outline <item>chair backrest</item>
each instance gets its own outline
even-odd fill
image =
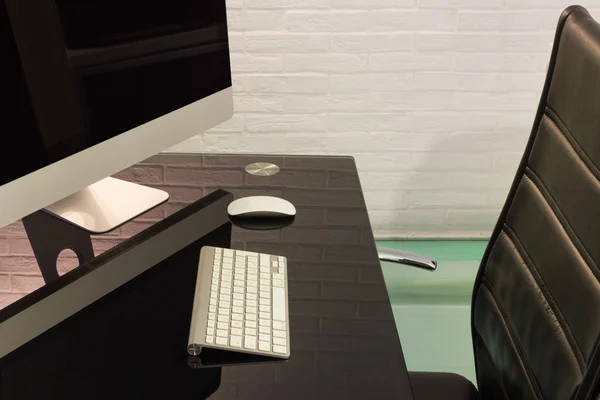
[[[600,27],[583,7],[573,6],[564,11],[559,22],[547,78],[529,142],[508,198],[483,259],[474,288],[472,314],[472,325],[478,385],[484,399],[589,399],[600,374],[599,338],[600,334]]]

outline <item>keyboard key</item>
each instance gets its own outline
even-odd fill
[[[258,286],[258,281],[256,280],[248,280],[246,286],[249,287],[257,288]]]
[[[268,273],[260,273],[260,278],[263,279],[268,279],[266,280],[270,279],[270,274]]]
[[[221,255],[222,253],[222,248],[214,248],[214,251],[215,255]]]
[[[222,272],[222,277],[229,276],[230,278],[233,274],[232,271],[228,269],[224,269]]]
[[[257,319],[257,315],[255,314],[246,314],[246,321],[256,321]]]
[[[218,313],[221,316],[228,316],[230,313],[230,309],[228,308],[219,308]]]
[[[218,322],[227,322],[228,324],[229,320],[229,316],[225,315],[219,315],[217,319]]]
[[[261,292],[259,296],[261,298],[269,299],[271,298],[271,294],[268,292]]]
[[[227,288],[221,288],[221,293],[225,295],[231,295],[231,289]]]
[[[243,323],[240,321],[232,321],[231,324],[232,328],[241,328],[243,327]]]
[[[246,349],[250,349],[252,350],[256,349],[256,337],[254,336],[245,336],[244,339],[244,346]]]
[[[217,325],[217,329],[224,330],[228,330],[229,328],[229,327],[228,323],[224,322],[218,322]]]
[[[272,276],[273,279],[277,279],[281,280],[285,279],[284,275],[282,274],[277,273],[273,273]]]
[[[242,300],[244,299],[244,295],[240,293],[235,293],[234,291],[233,295],[233,299],[238,300]]]
[[[207,328],[206,334],[210,336],[214,336],[215,332],[215,329],[213,328]]]
[[[225,294],[221,294],[220,296],[219,294],[219,300],[222,301],[229,301],[230,297],[230,296]]]
[[[252,328],[246,328],[245,331],[245,335],[257,336],[257,332],[256,329]]]
[[[259,341],[259,350],[261,351],[270,352],[271,350],[271,346],[270,342],[263,342]]]
[[[270,306],[262,305],[259,308],[260,312],[271,312],[271,308]]]
[[[270,334],[271,332],[271,328],[267,326],[263,326],[259,327],[259,333],[266,334]]]
[[[272,341],[274,345],[286,346],[287,344],[287,343],[286,339],[274,337]]]
[[[207,323],[207,327],[211,328],[215,328],[216,323],[213,319],[212,322],[210,319]]]
[[[250,265],[248,269],[247,267],[247,273],[250,275],[256,275],[258,272],[258,268],[256,267],[250,267]]]
[[[213,299],[217,299],[218,297],[218,293],[214,291],[212,291],[210,295],[210,298]]]
[[[206,343],[209,344],[213,344],[214,342],[214,336],[206,336]]]
[[[284,274],[284,268],[280,266],[278,270],[278,271],[280,274]]]
[[[283,288],[279,288],[275,287],[277,288],[273,288],[273,296],[272,300],[273,306],[273,321],[279,321],[286,322],[286,300],[285,291]]]
[[[229,308],[231,304],[229,301],[219,301],[219,307],[222,308]]]
[[[257,314],[257,310],[256,307],[247,306],[246,309],[246,313],[251,314]]]
[[[233,335],[242,336],[242,329],[238,328],[233,328],[230,330],[230,334]]]
[[[262,267],[262,265],[259,269],[260,273],[270,273],[271,270],[270,267]]]
[[[286,337],[287,336],[285,331],[274,330],[272,334],[273,334],[274,337],[281,338],[285,339]]]
[[[226,282],[230,282],[232,281],[232,277],[227,275],[225,275],[221,277],[221,281],[222,283]]]
[[[263,266],[269,266],[270,256],[265,254],[261,254],[259,255],[260,259],[260,265]]]
[[[232,312],[242,314],[244,311],[243,307],[234,306],[232,309]]]
[[[278,262],[276,261],[272,261],[272,267],[278,267]]]
[[[244,288],[240,287],[234,287],[233,290],[234,294],[236,293],[240,293],[243,294],[244,292]]]
[[[273,329],[277,330],[281,330],[285,331],[286,329],[285,325],[286,326],[284,322],[274,321],[273,322]]]
[[[271,303],[269,299],[262,299],[261,297],[260,301],[260,305],[265,305],[270,306]]]
[[[263,312],[259,312],[259,319],[271,319],[271,314],[269,313]]]
[[[246,328],[252,328],[256,329],[257,327],[257,322],[255,321],[249,321],[247,320],[245,324]]]
[[[238,314],[234,313],[233,315],[232,313],[232,320],[241,321],[243,321],[243,316],[242,314]]]
[[[264,286],[268,288],[270,285],[270,280],[268,279],[260,279],[259,282],[261,286],[261,291],[262,289],[263,285]]]
[[[216,340],[216,344],[218,345],[227,346],[228,341],[227,338],[223,338],[217,337]]]
[[[210,305],[215,306],[217,305],[217,299],[215,298],[216,299],[211,298],[210,301]]]
[[[218,285],[214,284],[212,285],[211,286],[211,291],[216,292],[218,291]]]
[[[257,295],[254,293],[247,293],[246,295],[246,299],[249,300],[257,300]]]
[[[209,312],[213,312],[213,313],[217,311],[217,307],[216,306],[210,305],[209,308]]]
[[[272,285],[273,287],[284,288],[284,281],[282,280],[275,279],[272,281]]]
[[[257,300],[246,300],[246,306],[249,307],[257,307]]]
[[[274,353],[285,354],[287,353],[287,348],[283,346],[275,345],[273,345],[273,351]]]
[[[234,282],[234,286],[237,287],[244,287],[245,285],[245,283],[241,280],[235,280]]]
[[[239,307],[243,307],[244,303],[242,300],[238,300],[234,299],[232,303],[233,305],[234,306]]]
[[[264,334],[260,334],[259,337],[259,341],[265,341],[270,342],[271,340],[271,336],[269,335]]]
[[[242,346],[242,337],[240,336],[231,336],[230,339],[230,346],[232,347],[241,348]]]
[[[263,319],[259,319],[259,326],[263,326],[270,327],[271,325],[271,321],[269,320]]]
[[[250,293],[256,294],[258,292],[256,287],[247,287],[247,292]]]
[[[216,317],[216,313],[209,313],[208,315],[208,319],[211,320],[213,320],[214,321]]]
[[[223,249],[223,256],[226,257],[233,258],[234,254],[233,250],[229,249]]]
[[[228,337],[228,331],[226,330],[219,330],[218,328],[217,332],[217,336],[220,337],[226,337],[224,338]]]

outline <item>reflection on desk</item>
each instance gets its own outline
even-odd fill
[[[300,157],[197,155],[159,155],[120,173],[118,177],[164,189],[172,195],[169,202],[125,225],[116,232],[95,238],[94,243],[97,254],[102,252],[218,188],[232,192],[236,198],[252,195],[279,196],[292,202],[298,211],[293,225],[277,230],[255,231],[233,227],[231,231],[231,248],[282,255],[288,257],[292,355],[288,362],[223,367],[219,387],[210,399],[263,399],[267,398],[304,399],[352,399],[377,398],[412,399],[407,373],[354,161],[345,157]],[[171,303],[175,298],[187,302],[176,294],[190,290],[175,271],[176,263],[169,260],[169,266],[161,270],[172,272],[147,285],[154,286],[153,299],[139,295],[139,307],[157,306]],[[164,308],[154,323],[175,325],[185,341],[190,317]],[[13,256],[0,258],[0,272],[10,272],[19,277],[22,264],[28,273],[36,272],[26,254],[17,259]],[[274,176],[262,177],[247,174],[244,169],[247,164],[258,161],[275,163],[281,167],[281,172]],[[121,348],[130,357],[141,358],[140,372],[156,358],[137,352],[130,344]],[[101,363],[105,369],[119,371],[119,360],[103,358]],[[117,296],[105,296],[108,309],[118,310]],[[104,332],[118,332],[120,324],[97,328]],[[13,224],[8,234],[19,234],[19,224]],[[106,380],[102,384],[113,388],[113,382]],[[177,382],[175,377],[163,387]],[[200,242],[207,244],[212,241],[205,238]],[[181,354],[186,358],[185,343]],[[169,360],[166,352],[161,360]]]

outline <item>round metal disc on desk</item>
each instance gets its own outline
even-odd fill
[[[260,162],[250,164],[245,167],[246,172],[253,175],[260,176],[271,176],[276,174],[281,170],[277,165],[270,163]]]

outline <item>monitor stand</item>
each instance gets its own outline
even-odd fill
[[[169,194],[164,191],[110,177],[95,183],[43,209],[23,218],[23,223],[46,284],[59,277],[56,262],[60,253],[67,248],[73,250],[82,265],[94,258],[91,235],[107,233],[168,200]]]

